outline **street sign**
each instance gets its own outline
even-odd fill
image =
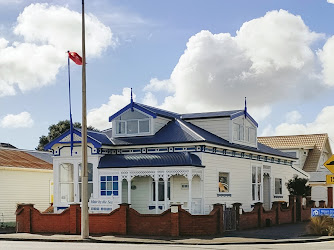
[[[328,216],[334,218],[334,208],[311,208],[311,217],[322,216]]]
[[[324,164],[324,165],[330,172],[334,174],[334,155],[332,155]]]
[[[326,184],[334,184],[334,175],[326,175]]]

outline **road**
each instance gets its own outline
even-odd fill
[[[57,242],[45,242],[23,241],[0,241],[0,250],[33,250],[31,249],[37,250],[41,249],[46,250],[65,250],[69,249],[72,250],[92,250],[96,249],[101,250],[111,250],[109,249],[118,250],[141,250],[156,249],[158,250],[162,249],[185,250],[207,249],[210,250],[216,249],[229,250],[229,249],[234,250],[238,249],[247,250],[255,249],[276,250],[293,250],[297,249],[310,250],[318,249],[325,250],[330,250],[334,249],[334,241],[324,242],[303,243],[285,244],[264,244],[232,245],[174,245],[144,244],[121,244],[99,243],[89,243]]]

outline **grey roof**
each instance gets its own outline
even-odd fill
[[[179,152],[177,153],[170,153],[136,154],[112,155],[106,155],[101,158],[98,168],[115,168],[138,167],[150,167],[179,166],[190,166],[203,167],[200,159],[197,155],[187,152]]]
[[[181,117],[183,119],[193,119],[206,118],[223,117],[231,117],[229,116],[242,112],[243,114],[244,110],[233,110],[231,111],[224,111],[210,112],[198,113],[194,113],[182,114]]]
[[[24,151],[27,153],[35,157],[52,164],[53,163],[52,154],[49,152],[42,151],[38,151],[34,150],[35,151]]]
[[[310,174],[310,178],[309,181],[312,182],[326,182],[326,175],[328,175],[332,174],[329,170],[325,170],[323,171],[311,172],[307,172]]]

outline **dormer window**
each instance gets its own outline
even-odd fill
[[[128,110],[115,119],[116,127],[116,135],[131,135],[146,134],[150,133],[150,117],[138,111],[134,110],[135,111],[129,110]]]
[[[252,144],[252,145],[256,144],[256,126],[243,117],[239,117],[235,119],[234,119],[232,124],[233,126],[233,141],[236,142],[241,143]]]

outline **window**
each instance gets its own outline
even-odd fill
[[[229,192],[229,173],[221,172],[219,172],[218,189],[219,192]]]
[[[100,192],[101,196],[118,196],[119,187],[118,182],[118,176],[100,176]]]
[[[256,142],[256,130],[252,127],[246,127],[245,136],[246,138],[245,139],[247,142],[254,143]]]
[[[280,178],[275,178],[275,194],[282,194],[282,179]]]
[[[88,199],[90,198],[93,192],[93,165],[92,163],[88,163],[88,195]],[[79,167],[78,175],[79,189],[79,200],[81,203],[82,194],[81,196],[82,190],[82,167],[80,162]]]
[[[164,201],[164,193],[165,187],[164,182],[162,178],[160,178],[158,182],[158,201]],[[153,181],[152,184],[152,188],[153,192],[152,193],[153,195],[152,200],[155,201],[155,191],[156,193],[155,186],[155,181]],[[170,199],[170,181],[168,181],[167,184],[167,198]]]
[[[134,135],[143,133],[147,133],[146,134],[150,132],[150,117],[142,113],[135,110],[134,111],[128,110],[114,120],[116,120],[116,135]]]
[[[244,140],[244,126],[240,124],[234,123],[233,122],[234,134],[234,140]]]
[[[261,201],[262,199],[262,167],[260,166],[252,166],[252,201],[257,202]]]
[[[68,163],[64,163],[59,165],[59,174],[60,180],[59,178],[60,188],[60,202],[64,203],[73,202],[74,202],[74,182],[73,184],[74,177],[74,173],[73,175],[74,168],[73,164]]]

